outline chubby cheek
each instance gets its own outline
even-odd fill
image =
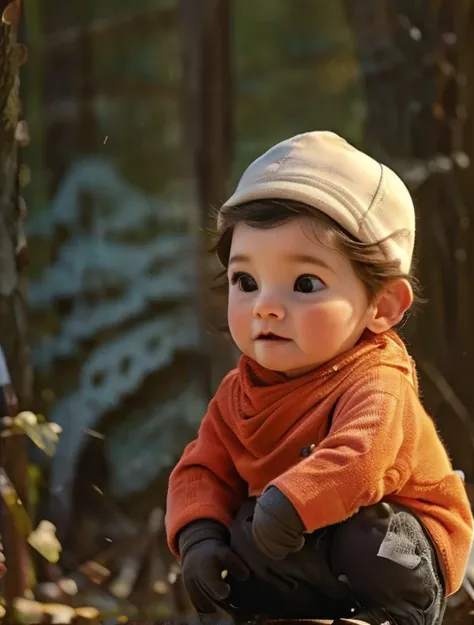
[[[234,341],[241,350],[244,350],[246,345],[250,340],[252,317],[252,306],[247,302],[243,302],[237,298],[229,297],[227,318],[230,332]]]
[[[345,347],[346,342],[351,340],[358,323],[357,314],[353,307],[345,300],[323,303],[308,307],[299,311],[297,325],[298,343],[306,346],[308,351],[327,352],[328,357],[332,357],[331,351],[339,351],[338,347]]]

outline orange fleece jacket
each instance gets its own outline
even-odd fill
[[[420,404],[414,365],[399,337],[393,331],[377,336],[367,333],[353,349],[323,367],[297,378],[288,379],[282,374],[265,369],[247,357],[242,357],[237,368],[227,375],[210,404],[195,441],[189,444],[170,477],[167,502],[166,529],[170,548],[178,557],[177,534],[185,525],[199,518],[215,519],[228,527],[244,499],[249,496],[258,496],[272,484],[281,490],[294,505],[308,532],[346,520],[360,508],[383,500],[404,505],[417,514],[436,546],[445,579],[447,595],[454,593],[461,585],[472,541],[472,519],[470,507],[462,481],[453,471],[450,461],[432,421]],[[316,445],[309,457],[301,458],[300,451],[308,445]]]

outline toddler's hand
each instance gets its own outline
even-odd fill
[[[231,549],[227,540],[227,531],[221,524],[211,520],[200,520],[192,523],[182,531],[179,540],[179,545],[182,564],[182,572],[184,585],[191,601],[199,616],[201,623],[207,624],[212,623],[217,615],[216,604],[222,603],[228,596],[231,588],[227,582],[227,574],[240,581],[245,581],[249,574],[247,566]]]
[[[272,486],[257,500],[252,525],[253,538],[259,550],[268,557],[277,560],[282,559],[290,553],[300,551],[304,544],[304,526],[298,514],[289,500],[277,488]]]

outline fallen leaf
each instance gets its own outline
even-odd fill
[[[19,23],[21,15],[21,11],[19,2],[17,0],[13,0],[12,2],[7,5],[2,14],[2,23],[9,26],[16,25]]]
[[[100,616],[99,610],[94,607],[80,607],[75,609],[75,615],[82,619],[92,621],[97,621]]]
[[[47,560],[52,563],[58,562],[62,548],[60,543],[56,536],[56,528],[51,522],[44,520],[39,523],[37,530],[33,530],[28,537],[28,543]]]

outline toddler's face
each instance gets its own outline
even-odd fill
[[[297,218],[281,225],[268,229],[258,229],[239,222],[234,229],[228,269],[229,286],[228,321],[232,337],[241,351],[268,369],[283,372],[290,376],[297,376],[321,365],[354,346],[371,318],[372,309],[363,284],[355,274],[350,262],[319,232],[307,218]]]

